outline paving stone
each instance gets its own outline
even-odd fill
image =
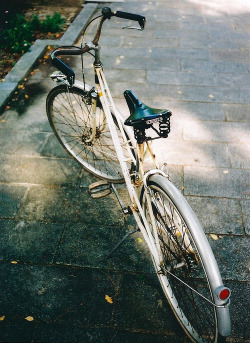
[[[27,342],[32,342],[32,338],[37,324],[34,322],[30,322],[24,319],[28,315],[23,315],[23,318],[14,318],[10,315],[9,317],[8,315],[9,310],[3,322],[1,322],[1,329],[0,338],[1,342],[6,343]]]
[[[232,167],[235,168],[249,169],[250,167],[250,159],[246,158],[246,156],[250,156],[250,145],[248,144],[229,144],[228,146],[229,154],[229,158],[231,162]]]
[[[183,136],[185,140],[214,142],[242,144],[249,142],[249,135],[250,123],[243,123],[221,122],[202,122],[185,122],[183,126]]]
[[[2,156],[2,162],[0,166],[0,178],[1,182],[27,183],[36,184],[64,185],[69,184],[76,185],[79,181],[79,176],[81,168],[75,160],[71,159],[62,159],[64,160],[56,159],[42,158],[18,156]]]
[[[156,149],[158,156],[165,156],[164,159],[167,163],[174,164],[183,165],[202,166],[206,166],[210,167],[214,166],[219,167],[230,167],[230,162],[227,155],[227,146],[222,144],[205,143],[199,142],[199,145],[195,142],[172,141],[168,140],[165,145],[155,142]]]
[[[249,277],[249,267],[250,269],[249,260],[249,237],[244,237],[232,236],[234,237],[227,236],[223,236],[218,240],[214,240],[208,235],[209,242],[212,248],[220,270],[223,279],[230,280],[247,281]]]
[[[223,111],[223,109],[222,104],[201,102],[202,103],[196,102],[178,102],[171,107],[172,113],[173,111],[173,116],[177,116],[182,120],[195,120],[204,121],[202,120],[209,121],[222,121],[225,119],[225,115]]]
[[[177,72],[159,71],[155,71],[149,70],[147,73],[147,81],[151,83],[152,84],[156,84],[179,85],[190,85],[211,86],[216,85],[215,79],[215,75],[210,73],[191,73]]]
[[[250,110],[250,105],[248,104],[224,104],[223,107],[226,117],[228,121],[246,122],[250,122],[250,118],[249,114]]]
[[[250,235],[250,201],[242,201],[241,204],[242,204],[243,220],[246,234],[249,235]]]
[[[24,186],[20,186],[4,184],[0,184],[0,217],[5,218],[13,218],[17,212],[18,209],[25,195],[27,188]]]
[[[244,199],[249,198],[250,194],[249,189],[250,179],[250,175],[248,170],[244,170],[221,168],[195,167],[184,167],[184,179],[185,195],[196,195],[217,197],[238,198],[242,198]]]
[[[222,62],[223,61],[215,62],[211,61],[186,59],[187,60],[181,61],[182,67],[182,71],[204,72],[231,73],[246,73],[247,71],[246,67],[244,63]]]
[[[232,333],[228,340],[233,343],[234,342],[238,342],[242,343],[250,341],[250,333],[249,310],[250,305],[249,302],[249,297],[246,297],[246,294],[249,294],[250,290],[249,282],[238,282],[227,280],[226,285],[230,288],[232,293],[231,297],[230,312],[232,324]],[[241,319],[244,318],[244,320]]]
[[[188,39],[180,37],[180,47],[183,48],[197,48],[202,49],[200,48],[211,49],[237,49],[238,47],[238,42],[239,41],[230,39],[231,40],[220,39],[222,40],[215,40],[210,38],[208,39],[196,39],[194,38]]]
[[[69,154],[60,143],[54,134],[50,134],[47,140],[43,146],[42,150],[41,151],[41,155],[47,157],[70,158],[69,157],[70,155]]]
[[[152,274],[151,276],[145,275],[125,275],[122,280],[116,305],[116,310],[114,318],[114,325],[117,327],[127,328],[139,330],[148,330],[172,332],[179,336],[180,342],[184,337],[184,333],[181,332],[179,325],[172,312],[163,294],[156,276]],[[133,304],[133,312],[131,312],[131,304]]]
[[[60,245],[56,259],[56,263],[72,265],[84,267],[101,268],[104,270],[113,270],[139,272],[152,272],[153,268],[149,253],[144,242],[142,242],[142,236],[138,233],[131,235],[113,254],[108,260],[107,255],[111,252],[116,245],[129,231],[127,227],[120,229],[113,224],[114,220],[108,224],[115,227],[94,226],[95,219],[90,228],[83,224],[65,224],[66,232]],[[135,226],[130,228],[131,233],[135,229]]]
[[[103,57],[105,58],[102,58],[105,68],[111,69],[114,68],[123,69],[128,70],[126,69],[137,70],[160,70],[175,71],[179,71],[181,70],[180,61],[175,58],[169,59],[165,59],[163,63],[162,60],[158,58],[152,59],[154,60],[147,58],[140,58],[140,59],[128,57],[120,58],[119,57],[113,58]]]
[[[218,85],[225,87],[243,88],[248,88],[250,87],[249,80],[249,75],[247,74],[225,74],[219,73],[218,75],[217,73]]]
[[[124,224],[124,217],[119,208],[115,196],[112,194],[107,197],[99,199],[92,199],[87,193],[87,188],[72,187],[68,188],[64,187],[35,187],[31,187],[31,188],[18,213],[18,218],[31,220],[55,222],[79,222],[88,225],[95,226],[93,225],[112,227],[122,227]]]
[[[181,60],[190,59],[204,60],[208,60],[210,59],[210,55],[208,50],[206,49],[196,49],[180,48],[170,49],[161,47],[159,48],[157,47],[152,50],[151,58],[156,58],[160,56],[162,59],[167,58],[177,58]]]
[[[182,100],[189,101],[215,102],[222,103],[246,103],[247,101],[243,95],[240,89],[238,90],[233,89],[229,88],[216,87],[194,86],[185,85],[181,87]]]
[[[194,211],[203,228],[206,233],[222,234],[226,234],[243,235],[243,224],[242,220],[241,215],[240,205],[238,201],[233,199],[217,198],[193,197],[187,197],[188,202],[191,207]]]
[[[110,322],[114,305],[109,303],[104,299],[107,294],[115,300],[117,286],[119,282],[120,275],[109,272],[105,273],[95,270],[82,270],[56,266],[40,266],[1,264],[0,266],[1,270],[6,276],[0,287],[3,298],[1,304],[1,313],[6,313],[6,317],[13,319],[20,318],[24,319],[28,316],[33,316],[35,324],[44,322],[62,325],[76,323],[83,325],[100,325],[107,326]],[[0,338],[5,333],[1,331]],[[23,278],[18,277],[22,272]]]
[[[2,128],[4,129],[0,129],[0,141],[1,149],[0,154],[7,155],[16,155],[35,156],[40,156],[40,151],[43,145],[46,140],[47,134],[36,132],[35,133],[27,130],[13,130],[6,128],[7,129]]]
[[[55,254],[64,229],[63,225],[59,224],[53,224],[32,222],[0,220],[0,232],[2,247],[0,254],[0,260],[18,261],[30,263],[51,263]]]

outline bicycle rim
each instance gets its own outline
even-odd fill
[[[194,239],[187,224],[184,220],[178,207],[178,199],[171,200],[166,189],[154,182],[148,182],[150,196],[158,235],[160,250],[159,254],[161,265],[157,266],[152,256],[155,269],[165,295],[177,319],[192,342],[207,343],[219,343],[216,311],[213,305],[203,298],[209,299],[213,303],[214,301],[206,271],[198,249]],[[142,196],[142,205],[149,225],[153,231],[152,225],[144,194]],[[200,294],[195,293],[192,289],[198,292]],[[192,211],[189,215],[193,215]]]
[[[92,122],[93,114],[91,100],[88,93],[76,88],[69,88],[63,84],[52,89],[47,98],[47,113],[50,124],[55,134],[63,146],[86,170],[99,177],[108,181],[120,183],[124,182],[124,180],[113,142],[107,124],[105,124],[105,116],[100,103],[96,110],[96,130],[95,137],[89,142],[92,133],[93,121]],[[122,139],[121,133],[118,128],[118,136]],[[128,152],[124,149],[125,157]]]

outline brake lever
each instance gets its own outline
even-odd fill
[[[141,27],[139,28],[140,27],[130,26],[126,26],[122,28],[125,29],[135,29],[141,31],[143,31],[145,29]]]

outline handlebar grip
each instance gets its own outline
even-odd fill
[[[71,86],[74,84],[75,78],[75,74],[73,70],[61,60],[57,57],[55,56],[62,55],[80,55],[82,52],[83,51],[79,48],[68,48],[62,49],[64,48],[58,48],[51,53],[51,56],[52,64],[65,75],[67,76],[67,79],[69,83]]]
[[[141,28],[144,28],[146,20],[147,19],[143,16],[135,14],[119,11],[118,11],[114,13],[116,17],[127,19],[131,20],[136,21],[140,24]]]
[[[53,58],[52,59],[52,64],[65,75],[67,76],[67,79],[70,85],[72,86],[74,83],[75,79],[75,75],[74,71],[61,60],[59,58],[55,57]]]

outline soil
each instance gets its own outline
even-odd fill
[[[72,7],[53,6],[45,5],[41,6],[39,0],[37,2],[38,6],[36,6],[36,2],[34,0],[31,7],[24,10],[23,12],[27,18],[31,17],[34,15],[38,15],[41,20],[45,19],[47,15],[53,16],[54,12],[60,13],[66,20],[62,31],[57,33],[47,33],[35,32],[35,39],[60,39],[71,23],[75,18],[82,8],[79,3]],[[5,76],[7,75],[22,55],[23,54],[17,53],[9,52],[4,49],[0,49],[0,81],[3,81]]]

